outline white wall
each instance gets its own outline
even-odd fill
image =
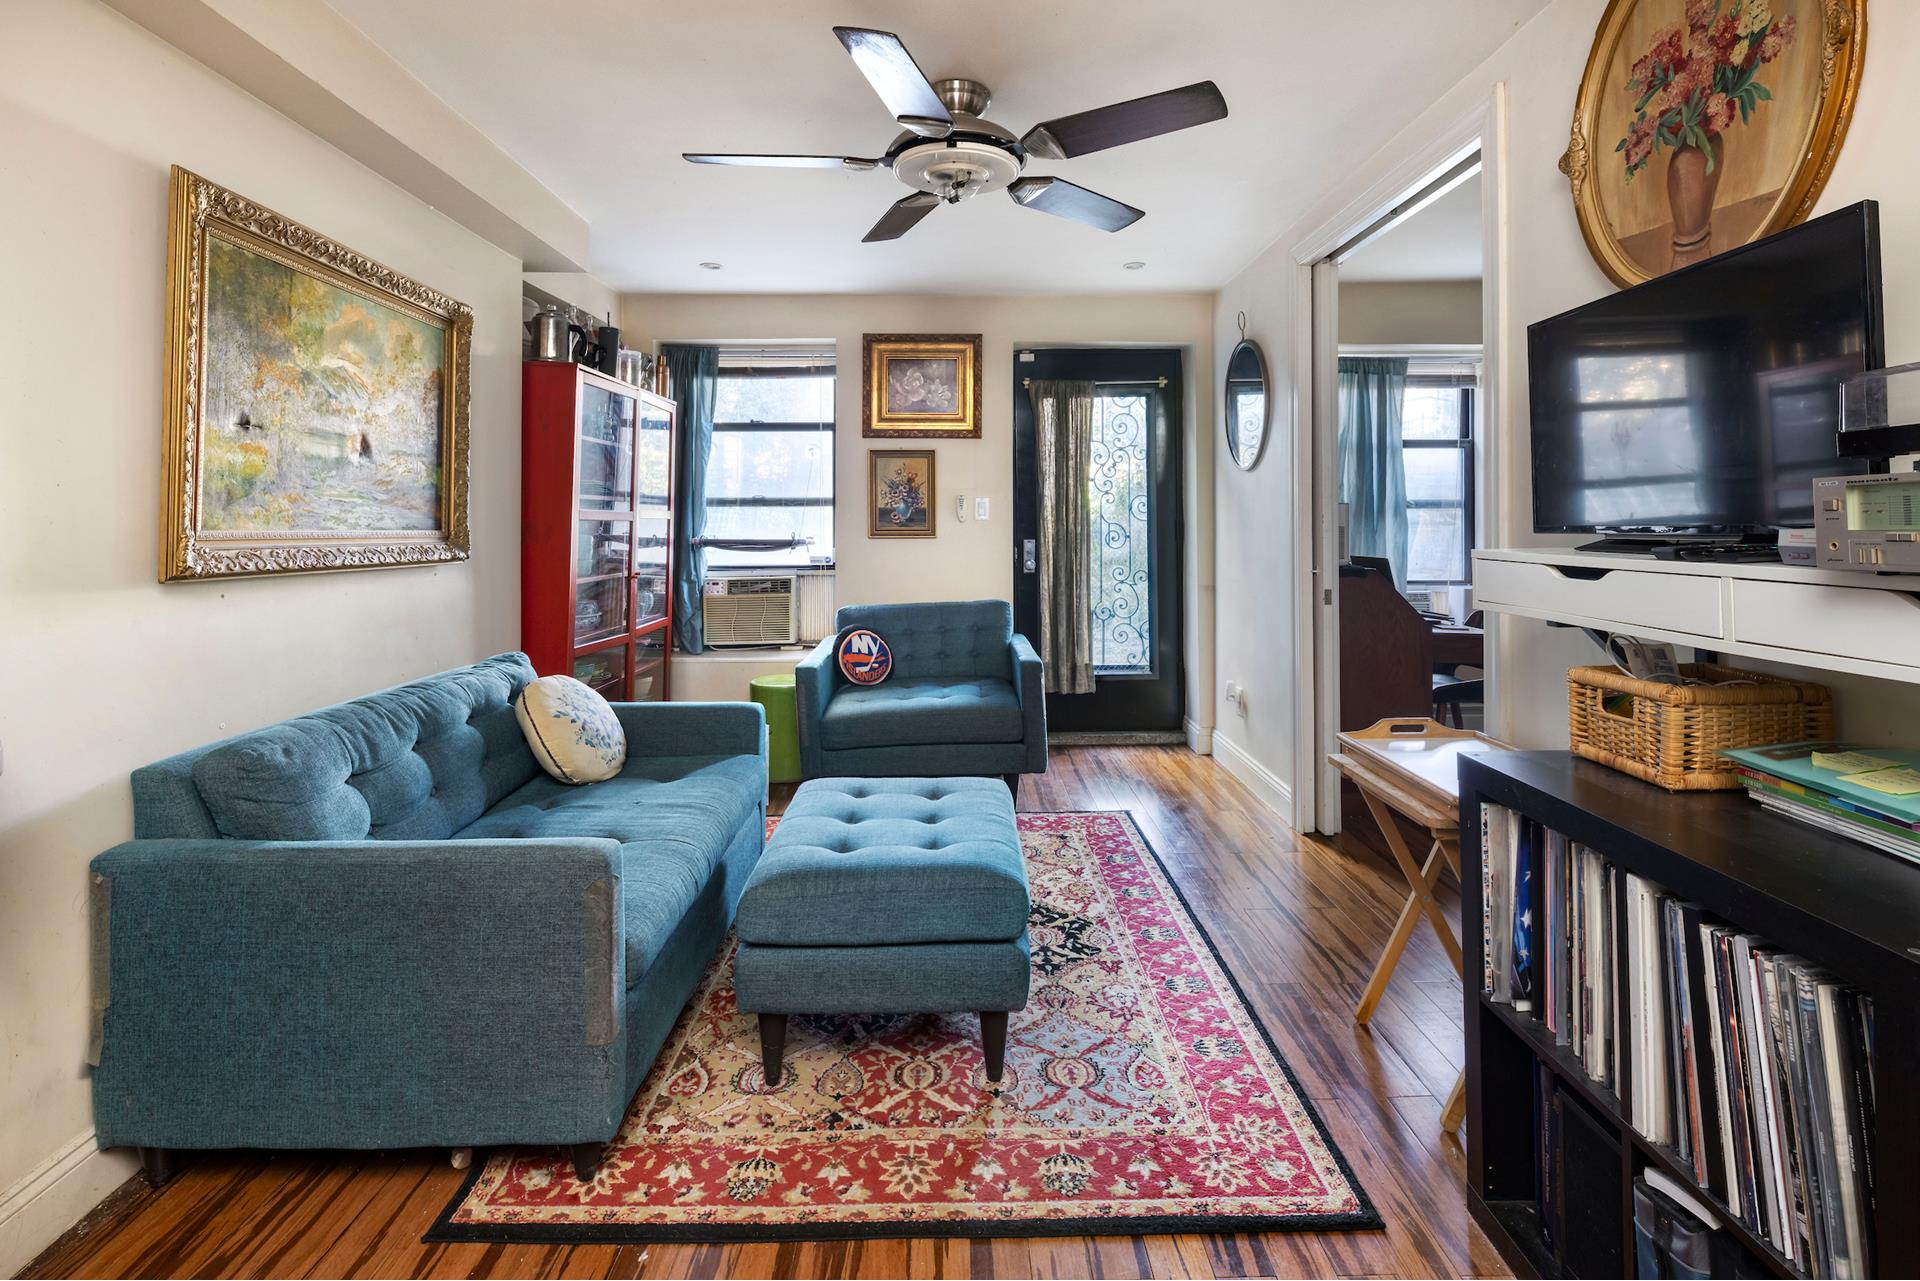
[[[1493,425],[1494,470],[1501,512],[1500,545],[1555,542],[1531,532],[1526,429],[1525,326],[1612,289],[1582,242],[1565,177],[1555,167],[1567,141],[1575,93],[1605,0],[1556,0],[1379,152],[1362,162],[1219,294],[1214,316],[1217,375],[1231,349],[1235,313],[1244,308],[1277,377],[1275,434],[1257,471],[1242,474],[1221,455],[1215,470],[1219,681],[1238,680],[1249,688],[1248,720],[1219,717],[1222,761],[1288,779],[1292,771],[1293,602],[1287,590],[1293,504],[1309,500],[1287,467],[1296,424],[1289,421],[1295,246],[1454,122],[1485,103],[1497,81],[1507,85],[1504,216],[1507,229],[1505,336],[1509,358],[1501,376],[1514,421]],[[1889,363],[1920,359],[1920,174],[1911,163],[1910,121],[1920,109],[1920,85],[1904,66],[1920,42],[1920,5],[1875,5],[1857,114],[1817,213],[1873,197],[1881,202]],[[1595,656],[1581,636],[1527,621],[1502,619],[1493,637],[1500,719],[1494,730],[1527,747],[1565,746],[1565,668]],[[1882,741],[1911,728],[1920,712],[1920,689],[1883,682],[1833,681],[1839,691],[1841,732]]]
[[[1013,354],[1016,347],[1123,344],[1187,347],[1185,426],[1188,716],[1204,729],[1212,702],[1212,565],[1210,501],[1214,424],[1210,300],[1204,294],[1006,297],[867,295],[624,295],[620,304],[623,343],[642,348],[656,342],[828,340],[839,358],[836,397],[836,577],[839,604],[935,599],[1010,598],[1014,577],[1012,539],[1012,413],[1017,386]],[[881,441],[861,436],[862,335],[870,333],[981,333],[983,337],[983,433],[979,440]],[[869,538],[865,513],[867,449],[923,445],[936,450],[937,521],[933,540]],[[991,500],[991,520],[957,522],[952,499],[960,493]]]
[[[1479,344],[1482,337],[1482,298],[1480,281],[1340,282],[1338,302],[1338,337],[1342,345]]]
[[[8,455],[0,471],[0,668],[10,675],[0,719],[0,1156],[0,1275],[9,1275],[126,1175],[128,1162],[91,1157],[90,1085],[84,1063],[89,1008],[86,862],[131,833],[129,770],[179,749],[517,645],[519,261],[434,212],[95,0],[8,0],[0,46],[0,243],[7,246],[8,305],[0,309],[0,415]],[[173,162],[235,189],[473,305],[471,562],[445,567],[163,586],[156,583],[168,165]]]

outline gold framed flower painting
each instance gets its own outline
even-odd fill
[[[863,436],[870,437],[925,438],[978,438],[981,434],[981,335],[880,335],[864,335],[863,356]]]
[[[440,563],[468,558],[469,307],[176,165],[172,171],[160,581]]]
[[[1618,285],[1632,285],[1795,225],[1809,216],[1832,170],[1852,115],[1864,59],[1866,0],[1612,0],[1599,24],[1579,91],[1570,143],[1559,167],[1569,178],[1583,234],[1596,261]]]

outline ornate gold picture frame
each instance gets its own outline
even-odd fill
[[[900,450],[869,450],[869,538],[935,537],[936,531],[936,510],[935,451],[930,449]]]
[[[442,563],[467,559],[471,308],[177,165],[171,179],[160,581]]]
[[[1568,151],[1561,157],[1584,237],[1596,261],[1616,284],[1629,286],[1796,225],[1809,216],[1831,173],[1854,111],[1864,61],[1867,0],[1612,0],[1600,21],[1580,85]]]
[[[981,335],[867,335],[863,345],[863,436],[903,438],[978,438],[981,434]]]

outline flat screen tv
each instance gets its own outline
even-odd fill
[[[1839,382],[1852,374],[1885,366],[1877,205],[1869,200],[1609,296],[1529,327],[1529,368],[1535,531],[1670,536],[1751,534],[1771,527],[1812,525],[1811,486],[1814,477],[1866,471],[1864,460],[1842,457],[1836,444]]]

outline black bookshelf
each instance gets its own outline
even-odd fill
[[[1920,1159],[1920,1094],[1906,1087],[1920,1078],[1920,868],[1859,844],[1769,813],[1741,793],[1670,793],[1565,752],[1500,752],[1460,759],[1464,943],[1469,955],[1465,992],[1468,1207],[1516,1276],[1612,1276],[1633,1268],[1632,1183],[1645,1167],[1661,1168],[1719,1213],[1721,1225],[1744,1251],[1752,1275],[1801,1276],[1795,1265],[1694,1182],[1691,1169],[1673,1150],[1645,1139],[1629,1123],[1619,1097],[1631,1094],[1631,1056],[1624,1057],[1620,1094],[1592,1080],[1572,1052],[1556,1043],[1537,1012],[1519,1012],[1482,994],[1480,981],[1481,891],[1480,807],[1483,801],[1512,808],[1726,920],[1801,955],[1874,996],[1876,1097],[1875,1273],[1882,1277],[1920,1276]],[[1617,1140],[1619,1171],[1583,1171],[1619,1193],[1621,1236],[1618,1259],[1567,1257],[1567,1242],[1548,1249],[1534,1211],[1537,1172],[1534,1080],[1542,1064],[1594,1124]]]

